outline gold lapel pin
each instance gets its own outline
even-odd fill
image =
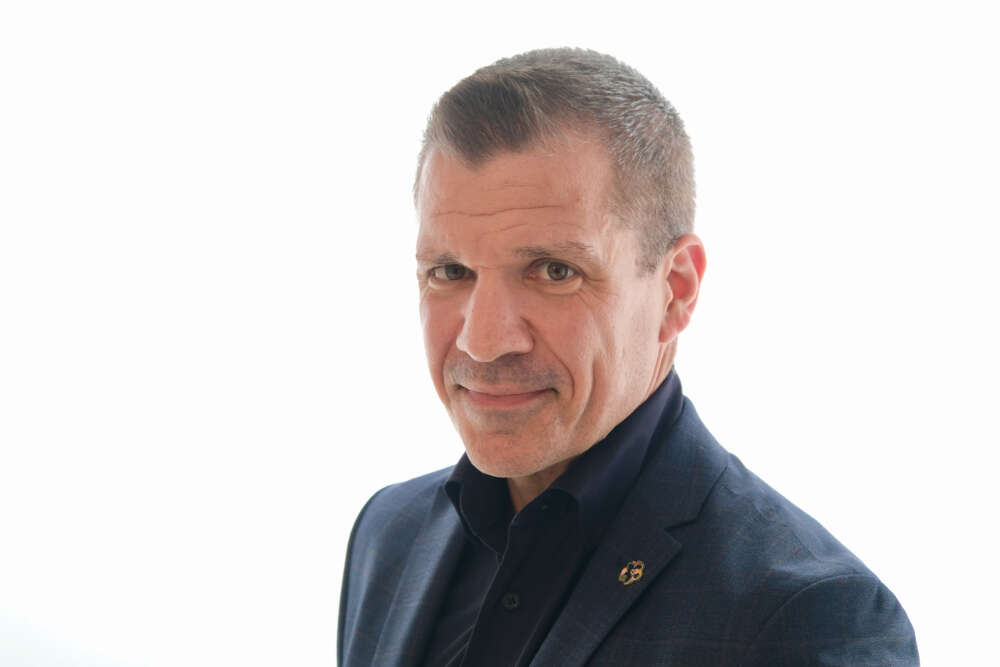
[[[623,585],[627,586],[638,581],[642,578],[645,565],[643,561],[639,560],[632,560],[620,572],[618,579]]]

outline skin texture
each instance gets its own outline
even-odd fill
[[[637,238],[608,211],[612,166],[599,141],[586,135],[569,134],[527,151],[501,154],[472,169],[439,148],[429,153],[418,188],[417,204],[420,223],[417,246],[420,309],[429,368],[437,391],[461,437],[471,462],[486,474],[507,479],[515,509],[519,510],[558,477],[574,458],[607,435],[657,388],[672,366],[677,334],[685,328],[693,311],[706,261],[701,241],[690,233],[679,240],[651,274],[639,275]]]

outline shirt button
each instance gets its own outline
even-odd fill
[[[513,611],[518,608],[520,603],[519,596],[515,593],[507,593],[503,595],[502,601],[503,607],[508,611]]]

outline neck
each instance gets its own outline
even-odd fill
[[[548,488],[558,477],[564,473],[574,458],[570,458],[531,475],[507,478],[507,483],[514,511],[518,512]],[[676,339],[660,348],[656,361],[655,372],[651,377],[651,382],[641,401],[645,401],[658,388],[672,368],[676,352]]]
[[[514,511],[518,512],[551,485],[566,470],[573,459],[569,459],[559,462],[550,467],[528,476],[507,478],[507,483]]]
[[[673,367],[674,358],[676,354],[677,340],[675,339],[669,343],[660,347],[654,367],[655,371],[651,377],[651,382],[646,392],[644,400],[648,398],[662,383]]]

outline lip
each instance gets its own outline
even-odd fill
[[[463,386],[462,389],[472,404],[478,407],[496,409],[507,409],[521,407],[542,399],[550,390],[545,389],[529,392],[507,393],[497,390],[486,392],[476,391]]]

